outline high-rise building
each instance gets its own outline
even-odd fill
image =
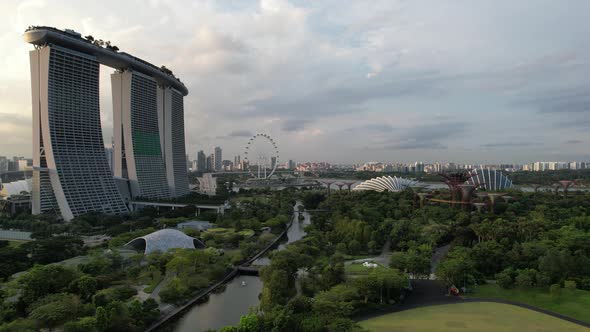
[[[233,162],[234,168],[239,169],[241,169],[241,159],[240,155],[236,155],[234,158],[234,164]]]
[[[206,162],[206,170],[207,172],[211,172],[214,171],[214,154],[211,154],[207,157]]]
[[[0,173],[3,172],[7,172],[8,170],[8,166],[9,162],[8,158],[4,156],[0,156]]]
[[[81,37],[79,33],[47,27],[32,27],[25,32],[25,40],[38,48],[30,52],[34,134],[32,208],[34,214],[52,211],[58,212],[66,221],[86,212],[123,213],[128,211],[121,194],[130,192],[132,197],[138,196],[167,198],[188,193],[188,180],[184,147],[183,98],[189,91],[167,68],[160,68],[109,46],[105,48]],[[99,106],[99,67],[100,63],[117,69],[111,78],[113,86],[114,134],[113,173],[109,169],[102,137]],[[117,187],[121,183],[126,184],[119,178],[128,179],[128,185]],[[115,182],[113,174],[120,179]]]
[[[295,162],[293,160],[289,160],[287,166],[288,169],[290,170],[294,170],[296,166]]]
[[[277,163],[277,158],[273,156],[272,158],[271,156],[271,169],[274,169]]]
[[[164,161],[161,141],[162,141],[158,115],[158,85],[154,79],[144,74],[130,70],[118,72],[111,75],[114,118],[115,166],[114,176],[129,179],[129,186],[132,197],[167,198],[171,196],[168,184],[166,166]]]
[[[197,154],[197,166],[196,170],[201,172],[205,172],[207,169],[207,158],[203,150],[199,150]]]
[[[187,169],[187,160],[185,146],[184,115],[184,100],[182,92],[172,87],[166,87],[158,86],[158,114],[160,133],[160,140],[163,153],[164,161],[166,165],[166,176],[170,193],[172,197],[179,197],[189,194],[189,187]]]
[[[111,147],[105,147],[105,153],[109,167],[110,170],[113,175],[114,173],[114,149]]]
[[[214,171],[221,171],[222,169],[222,151],[221,147],[215,147],[214,151],[213,162],[214,167]]]
[[[415,162],[414,167],[414,171],[417,172],[424,172],[424,163],[422,162]]]
[[[115,184],[106,159],[100,122],[99,99],[99,63],[94,55],[54,45],[49,45],[30,52],[33,117],[33,164],[32,213],[36,214],[54,211],[60,214],[66,220],[70,220],[76,216],[93,211],[108,213],[127,213],[127,208]]]

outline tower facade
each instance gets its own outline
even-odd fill
[[[170,198],[170,193],[162,148],[162,143],[158,115],[158,88],[157,83],[153,78],[131,70],[125,70],[111,75],[114,119],[114,140],[115,151],[114,176],[128,179],[131,197],[162,198]]]
[[[159,87],[158,88],[158,117],[160,133],[160,142],[166,169],[166,176],[171,197],[179,197],[189,194],[189,188],[187,166],[187,160],[185,146],[184,117],[184,106],[182,93],[172,87]]]
[[[32,194],[32,214],[51,212],[59,213],[67,221],[79,215],[94,211],[110,214],[124,213],[128,211],[124,202],[114,183],[105,153],[100,121],[99,98],[99,64],[94,56],[55,45],[49,45],[30,52],[33,116],[33,157],[34,176]]]

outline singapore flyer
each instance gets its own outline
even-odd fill
[[[271,136],[263,133],[258,133],[249,139],[244,152],[244,160],[248,165],[249,172],[255,179],[268,179],[275,173],[279,160],[279,150],[275,141]]]

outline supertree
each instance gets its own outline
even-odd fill
[[[559,181],[559,185],[560,184],[562,188],[563,186],[564,196],[567,196],[568,188],[576,183],[574,182],[576,181],[568,180],[561,180],[563,181]]]
[[[440,176],[444,178],[444,181],[447,185],[451,194],[451,201],[454,202],[458,200],[461,195],[462,191],[460,186],[467,182],[472,176],[469,171],[463,171],[461,172],[451,172],[439,173]]]

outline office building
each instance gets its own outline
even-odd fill
[[[207,158],[203,150],[199,150],[197,154],[197,165],[196,170],[201,172],[205,172],[207,169]]]
[[[214,151],[213,160],[214,171],[218,171],[217,172],[222,170],[222,149],[219,147],[215,147]]]

